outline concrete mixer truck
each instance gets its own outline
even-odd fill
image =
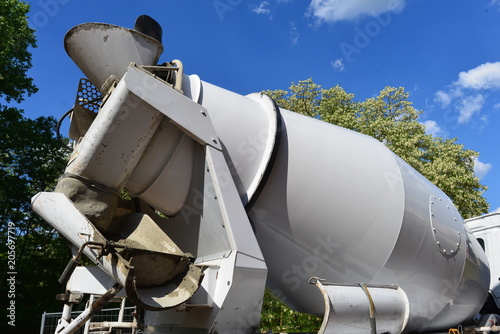
[[[498,267],[492,276],[484,250],[447,196],[376,139],[279,108],[268,96],[258,93],[243,96],[201,80],[197,75],[186,75],[181,60],[157,64],[163,50],[161,26],[148,16],[139,17],[133,30],[104,23],[86,23],[72,28],[64,38],[65,50],[86,77],[80,80],[68,134],[73,141],[72,154],[54,192],[41,192],[32,198],[32,208],[72,244],[73,255],[59,279],[67,291],[57,297],[65,303],[56,333],[74,333],[113,297],[125,297],[140,309],[140,319],[130,328],[145,333],[253,333],[258,329],[264,291],[267,286],[294,310],[324,317],[320,333],[387,333],[445,331],[471,322],[489,297],[492,313],[498,310]],[[70,310],[86,293],[100,297],[72,320]],[[493,314],[483,314],[480,331],[498,331],[498,318]],[[498,218],[496,228],[477,232],[498,237],[488,239],[491,254],[499,255]],[[95,265],[80,265],[83,255]]]

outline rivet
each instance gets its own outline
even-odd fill
[[[440,241],[437,241],[437,245],[440,245]]]
[[[217,140],[213,137],[210,139],[216,144],[217,144]]]
[[[205,110],[201,110],[201,114],[204,116],[206,116],[206,114]]]

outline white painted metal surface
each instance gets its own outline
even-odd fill
[[[260,320],[260,311],[267,272],[267,268],[250,225],[222,152],[207,145],[203,150],[199,146],[195,151],[195,167],[192,191],[182,212],[170,219],[163,219],[151,212],[150,214],[173,240],[182,248],[196,256],[196,265],[205,268],[204,272],[205,276],[197,293],[185,304],[177,308],[160,312],[147,312],[145,320],[147,333],[161,333],[167,331],[183,331],[187,329],[192,333],[206,331],[224,333],[250,332],[257,328]]]
[[[161,113],[147,104],[140,105],[141,100],[135,95],[130,92],[125,82],[121,81],[88,130],[86,135],[77,146],[69,162],[65,172],[80,176],[99,183],[115,190],[120,189],[124,186],[163,117]]]
[[[154,77],[148,72],[131,65],[105,104],[88,130],[87,134],[77,146],[65,172],[86,178],[117,191],[126,186],[132,195],[143,198],[157,209],[168,215],[175,215],[181,210],[188,195],[192,171],[193,146],[196,141],[220,148],[216,133],[204,108],[189,99]],[[174,128],[169,123],[176,124]]]
[[[168,117],[170,121],[202,145],[209,145],[219,149],[221,148],[213,123],[207,113],[205,108],[177,91],[172,89],[169,85],[155,77],[149,72],[137,66],[131,65],[127,70],[127,74],[124,76],[123,81],[129,91],[137,96],[141,101],[138,108],[144,108],[146,104]]]
[[[65,37],[64,45],[67,53],[79,67],[87,78],[99,89],[110,76],[114,75],[118,80],[122,77],[130,63],[134,62],[140,65],[152,65],[156,64],[163,50],[161,43],[156,40],[137,31],[121,27],[103,23],[86,23],[76,26],[68,31]]]
[[[408,329],[415,330],[442,328],[474,315],[481,306],[487,291],[487,261],[474,238],[466,233],[460,216],[447,196],[391,152],[381,143],[371,138],[281,109],[282,125],[278,150],[271,174],[249,215],[256,228],[256,234],[269,268],[268,286],[280,294],[284,293],[287,303],[301,311],[322,314],[320,296],[307,285],[307,278],[317,275],[337,282],[363,282],[401,285],[408,295],[412,311],[408,323]],[[247,188],[238,180],[253,178],[255,169],[247,166],[258,165],[266,155],[263,151],[271,145],[244,146],[252,142],[247,138],[257,138],[254,122],[265,109],[254,108],[252,113],[247,111],[245,98],[203,82],[201,104],[207,108],[223,146],[224,153],[230,165],[234,165],[233,176],[243,198]]]
[[[103,295],[117,282],[98,267],[94,266],[80,266],[75,269],[73,274],[68,281],[66,287],[66,291],[77,291],[87,295]],[[121,290],[117,295],[117,297],[126,297],[125,291]]]
[[[489,290],[498,309],[500,309],[500,213],[497,212],[466,220],[466,223],[470,228],[472,232],[481,244],[485,251],[489,261],[490,267],[490,285]]]
[[[485,258],[472,240],[467,240],[460,216],[447,197],[443,193],[391,152],[381,143],[366,136],[286,111],[281,110],[284,125],[277,157],[273,170],[261,194],[249,214],[256,227],[256,233],[269,268],[268,286],[284,295],[287,303],[299,310],[320,315],[322,311],[320,296],[307,285],[307,277],[318,276],[334,282],[363,282],[381,284],[394,284],[402,287],[408,296],[412,310],[407,329],[416,330],[439,328],[455,323],[460,318],[472,317],[479,309],[486,295],[488,271]],[[459,244],[452,255],[445,254],[437,243],[432,224],[441,228],[441,232],[454,234],[450,239]],[[433,195],[446,201],[450,207],[440,218],[433,219],[430,210]]]
[[[317,278],[313,278],[309,281],[318,287],[324,297],[325,307],[325,313],[321,327],[317,334],[333,334],[337,333],[348,334],[356,334],[397,333],[401,333],[405,327],[408,320],[410,310],[407,296],[402,289],[396,286],[367,285],[363,284],[351,284],[331,283],[325,282]]]
[[[245,205],[250,201],[256,192],[269,166],[275,144],[278,128],[278,118],[277,111],[273,102],[269,97],[259,94],[252,94],[243,96],[216,86],[202,81],[200,104],[207,109],[218,136],[223,146],[223,151],[242,200]],[[192,95],[187,89],[186,94]],[[190,87],[197,87],[192,83]]]

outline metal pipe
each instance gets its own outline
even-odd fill
[[[138,328],[138,327],[136,323],[128,322],[114,322],[107,321],[99,323],[93,326],[92,325],[92,330],[97,330],[126,329],[131,329]]]
[[[76,318],[62,331],[57,334],[73,334],[87,322],[95,313],[100,311],[123,287],[117,283],[112,287],[102,296],[93,304],[89,307]]]
[[[40,330],[40,334],[44,334],[44,330],[46,318],[46,312],[43,312],[41,322]]]
[[[88,241],[81,245],[81,246],[78,251],[69,261],[58,281],[61,284],[65,286],[72,274],[76,268],[80,263],[80,258],[85,247],[91,245],[99,246],[102,248],[106,247],[103,243]]]
[[[118,315],[117,323],[123,323],[124,310],[125,306],[125,298],[123,298],[121,302],[120,309]],[[117,334],[122,334],[122,331],[118,329]]]
[[[90,307],[94,302],[95,298],[95,295],[90,295],[89,299],[87,303],[86,308]],[[89,334],[90,330],[90,321],[87,321],[85,324],[84,330],[84,334]]]
[[[65,303],[63,307],[63,311],[61,317],[61,319],[69,323],[71,321],[72,303]]]
[[[500,326],[496,325],[494,326],[490,326],[476,327],[470,328],[472,327],[466,328],[465,327],[463,333],[466,334],[484,334],[492,332],[499,332],[500,330]]]
[[[126,301],[124,297],[121,302],[121,304],[118,316],[118,322],[123,322],[124,311],[125,305],[125,301]]]

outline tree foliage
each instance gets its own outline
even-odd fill
[[[8,237],[13,238],[15,247],[15,294],[16,318],[15,327],[7,326],[2,321],[3,333],[10,329],[17,333],[26,333],[35,332],[40,326],[39,319],[44,311],[52,311],[61,307],[60,302],[55,301],[55,295],[63,291],[57,280],[70,255],[69,249],[65,241],[47,224],[31,210],[31,197],[41,191],[52,190],[58,177],[65,168],[65,155],[54,135],[54,130],[56,122],[54,118],[41,117],[34,120],[23,117],[19,109],[2,106],[0,110],[0,122],[5,130],[0,133],[0,215],[2,224],[0,228],[0,257],[2,265],[1,270],[5,276],[8,268]],[[0,284],[2,291],[10,290],[5,279]]]
[[[0,185],[0,216],[2,222],[15,222],[20,234],[29,234],[34,226],[42,220],[32,214],[30,201],[32,196],[38,192],[51,189],[66,164],[65,157],[60,144],[54,136],[56,122],[53,117],[41,117],[34,120],[23,117],[21,111],[15,108],[0,106],[0,122],[6,131],[0,132]],[[2,225],[1,230],[6,228]]]
[[[452,200],[464,218],[471,218],[488,212],[488,203],[482,195],[487,188],[481,184],[479,180],[474,174],[474,160],[480,153],[469,149],[458,143],[456,138],[451,139],[436,137],[425,132],[425,127],[418,121],[422,111],[414,108],[409,100],[409,94],[403,88],[387,87],[381,90],[378,96],[369,98],[364,101],[355,101],[353,94],[346,93],[340,86],[325,89],[314,83],[311,78],[291,85],[289,91],[283,90],[272,90],[264,92],[273,98],[281,107],[368,135],[382,142],[390,149],[447,194]]]
[[[295,312],[287,307],[270,291],[266,290],[263,303],[260,328],[261,332],[270,333],[286,333],[309,332],[317,332],[321,326],[322,320],[314,316],[307,314]]]
[[[34,333],[39,331],[42,312],[61,308],[60,302],[55,301],[54,297],[62,288],[57,281],[60,273],[70,255],[66,242],[47,224],[31,210],[31,197],[41,191],[52,189],[66,164],[65,154],[54,134],[56,123],[53,117],[40,117],[33,120],[23,116],[23,111],[8,105],[11,101],[20,102],[37,90],[27,72],[31,65],[31,55],[28,48],[35,46],[34,31],[28,27],[26,14],[30,8],[26,3],[16,0],[2,0],[0,4],[0,90],[0,97],[8,103],[0,106],[0,165],[0,255],[2,279],[0,286],[4,297],[2,301],[4,310],[14,302],[15,306],[15,327],[8,324],[10,311],[4,313],[4,319],[0,324],[0,332],[5,333]],[[12,277],[15,281],[6,281]]]
[[[36,47],[36,41],[33,29],[29,28],[27,18],[29,7],[27,3],[17,0],[1,0],[0,6],[0,97],[5,99],[8,103],[12,100],[19,102],[23,100],[25,94],[31,95],[37,91],[32,78],[27,76],[27,72],[32,65],[31,58],[30,47]]]

